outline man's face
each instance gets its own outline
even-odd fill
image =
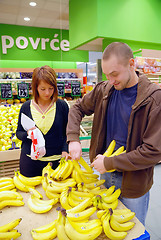
[[[119,62],[118,59],[115,55],[113,55],[107,60],[102,60],[102,68],[103,72],[106,76],[109,81],[110,84],[113,85],[116,90],[123,90],[124,88],[128,88],[136,84],[132,76],[132,70],[134,70],[134,63],[133,59],[130,59],[127,64],[122,63],[121,60]]]

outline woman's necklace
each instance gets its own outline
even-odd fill
[[[38,104],[36,104],[38,108],[42,114],[42,119],[46,118],[45,117],[45,115],[52,105],[53,103],[52,101],[45,111],[42,111],[42,110]]]

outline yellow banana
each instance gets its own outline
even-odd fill
[[[20,234],[17,230],[12,230],[8,232],[0,232],[0,239],[4,240],[7,239],[16,239],[21,236],[21,232]]]
[[[129,213],[131,213],[131,210],[127,208],[122,208],[124,209],[117,209],[113,210],[113,213],[111,214],[116,215],[121,215],[119,216]]]
[[[60,197],[60,202],[62,207],[66,210],[70,209],[73,207],[69,204],[68,199],[68,193],[66,188],[61,194]]]
[[[40,199],[44,198],[43,197],[41,193],[37,190],[36,191],[35,187],[29,187],[27,186],[29,192],[35,196],[36,197]]]
[[[102,200],[102,205],[103,209],[107,209],[111,208],[113,210],[117,208],[118,204],[118,199],[117,199],[113,202],[108,204],[103,201]]]
[[[54,228],[56,228],[56,224],[57,220],[56,218],[55,220],[45,225],[32,229],[32,231],[36,232],[37,233],[45,233],[50,231]]]
[[[21,222],[22,218],[18,218],[18,219],[12,221],[2,226],[0,226],[0,234],[2,232],[6,232],[10,231],[14,228]]]
[[[119,189],[117,189],[114,193],[109,196],[104,197],[104,195],[102,195],[103,201],[106,203],[111,203],[115,201],[117,199],[118,199],[121,193],[121,190]]]
[[[75,222],[71,221],[68,219],[73,228],[77,231],[81,233],[87,233],[93,229],[102,225],[101,221],[98,219],[94,219],[84,222]]]
[[[79,162],[84,168],[87,172],[92,174],[94,171],[92,169],[83,158],[84,157],[80,157]]]
[[[60,169],[61,171],[61,164],[62,166],[61,162],[61,160],[57,168],[50,173],[50,177],[53,179],[54,179],[56,174],[59,173]]]
[[[23,200],[23,198],[21,194],[20,193],[8,190],[9,191],[4,191],[0,192],[0,201],[4,200],[8,200],[13,199]]]
[[[13,181],[13,179],[9,180],[8,180],[0,182],[0,188],[4,187],[5,186],[10,184],[14,184]]]
[[[128,212],[123,214],[117,215],[119,214],[115,214],[114,210],[113,213],[111,217],[113,219],[119,223],[124,223],[130,221],[135,215],[135,213],[133,212]]]
[[[72,198],[70,193],[69,193],[67,198],[68,198],[69,205],[73,208],[74,207],[75,207],[81,203],[83,201],[78,201]]]
[[[81,233],[75,230],[70,223],[67,217],[65,225],[65,231],[68,236],[71,240],[83,240],[81,239],[86,240],[93,240],[97,238],[102,232],[102,226],[95,227],[95,228],[90,230],[89,232],[85,233]]]
[[[83,182],[82,175],[80,175],[78,171],[74,168],[73,171],[74,173],[75,171],[74,175],[76,182],[76,183],[80,183]]]
[[[113,230],[110,225],[110,215],[108,212],[107,216],[103,219],[103,228],[104,232],[109,239],[113,239],[118,240],[124,239],[127,235],[127,232],[118,232]]]
[[[15,199],[12,200],[12,199],[8,200],[4,200],[0,202],[0,210],[7,206],[23,206],[24,204],[25,203],[21,200]]]
[[[34,195],[31,195],[32,200],[36,203],[36,204],[41,206],[42,205],[50,205],[48,204],[54,205],[58,202],[58,198],[56,198],[48,200],[43,200],[38,198]]]
[[[103,192],[98,194],[102,196],[102,198],[110,196],[114,191],[115,189],[115,185],[112,185],[112,186],[104,191],[101,191]]]
[[[98,179],[91,177],[89,177],[84,174],[81,175],[82,181],[83,182],[86,184],[87,183],[93,183],[97,181],[98,181]]]
[[[73,165],[77,172],[81,175],[83,174],[83,172],[77,160],[73,160]]]
[[[63,213],[60,211],[58,211],[58,216],[56,226],[57,232],[57,236],[59,240],[70,240],[67,235],[65,231],[65,216],[61,214]]]
[[[31,234],[34,240],[54,240],[52,239],[56,238],[57,234],[57,230],[56,227],[53,227],[50,231],[42,232],[37,232],[33,230],[32,229]]]
[[[85,187],[89,189],[93,189],[103,184],[105,181],[104,179],[100,179],[102,180],[98,180],[92,183],[84,184]]]
[[[91,197],[95,196],[91,194],[92,195],[88,195],[88,192],[87,194],[86,192],[87,196],[83,196],[82,194],[77,195],[73,194],[75,193],[71,191],[70,194],[71,198],[76,201],[80,203],[81,202],[86,199],[90,197]],[[90,194],[90,193],[89,192],[89,194]]]
[[[51,199],[56,198],[60,199],[60,194],[58,193],[52,192],[48,189],[48,185],[45,192],[45,193],[48,198]]]
[[[18,176],[18,177],[23,184],[25,185],[32,186],[33,187],[38,185],[41,184],[42,178],[42,176],[28,177],[27,177],[23,175],[18,171],[17,170]]]
[[[83,174],[87,177],[91,178],[95,178],[98,179],[99,177],[99,175],[98,174],[90,173],[86,172],[86,170],[82,170]]]
[[[47,173],[45,173],[43,178],[42,181],[42,187],[44,191],[46,191],[48,184],[47,177]]]
[[[0,188],[0,192],[14,189],[15,188],[15,184],[11,183],[9,184],[4,186]]]
[[[74,199],[74,196],[80,199],[81,200],[85,200],[82,198],[91,198],[95,195],[93,193],[89,192],[83,192],[79,193],[81,192],[75,190],[75,189],[72,188],[71,194]]]
[[[71,212],[70,211],[72,210],[67,210],[67,218],[69,218],[69,220],[74,221],[78,221],[78,222],[85,219],[89,218],[90,216],[96,212],[97,208],[95,207],[91,207],[87,209],[80,212],[75,213]]]
[[[92,199],[90,198],[88,198],[86,199],[79,204],[75,207],[73,207],[73,208],[66,211],[68,213],[75,213],[80,212],[84,210],[88,207],[91,206],[92,202]]]
[[[68,160],[69,166],[67,171],[62,178],[63,180],[68,178],[69,176],[70,178],[71,173],[72,175],[73,167],[73,162],[70,160]]]
[[[117,156],[122,153],[123,153],[124,149],[124,146],[121,146],[121,147],[117,149],[114,153],[110,155],[110,157]]]
[[[46,173],[49,177],[51,177],[51,176],[54,172],[55,170],[52,169],[52,162],[50,162],[43,168],[42,173],[42,179]]]
[[[26,186],[25,187],[25,183],[24,185],[20,180],[18,176],[18,174],[15,170],[15,174],[13,178],[14,182],[15,185],[18,190],[19,188],[19,190],[24,192],[28,192],[28,190]]]
[[[68,182],[64,183],[57,182],[55,183],[51,182],[53,183],[49,183],[48,188],[48,190],[52,192],[61,193],[65,188],[69,186],[73,187],[77,184],[76,183],[74,179],[70,180]]]
[[[98,209],[97,214],[98,219],[102,219],[101,218],[106,212],[106,210],[99,210]]]
[[[109,145],[107,149],[103,155],[107,157],[108,157],[113,153],[116,143],[116,142],[114,139]]]
[[[30,196],[27,202],[28,206],[32,212],[33,211],[35,213],[45,213],[51,210],[52,206],[52,204],[47,204],[49,205],[45,204],[43,204],[39,205],[41,204],[36,204],[36,203],[32,197],[33,196]]]
[[[130,221],[128,221],[124,223],[120,223],[115,220],[115,218],[111,218],[113,217],[111,215],[110,224],[113,230],[120,232],[124,231],[128,231],[134,227],[135,223]]]
[[[56,169],[55,172],[54,177],[52,176],[53,179],[57,180],[61,180],[61,176],[60,175],[63,170],[64,172],[64,168],[66,172],[68,168],[67,169],[68,165],[67,163],[69,163],[65,161],[65,158],[61,158],[60,160],[60,164],[59,165]]]
[[[4,182],[9,181],[13,182],[13,178],[9,177],[1,177],[0,179],[0,183]]]

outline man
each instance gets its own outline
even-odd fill
[[[69,113],[67,129],[67,140],[69,143],[69,152],[71,157],[78,160],[82,153],[79,139],[80,123],[84,115],[90,115],[94,113],[90,149],[90,156],[91,166],[101,173],[101,178],[106,180],[105,185],[107,188],[114,184],[117,188],[121,188],[121,196],[120,200],[130,209],[135,212],[138,219],[145,225],[145,220],[148,208],[149,198],[149,191],[153,183],[153,174],[154,166],[160,161],[161,157],[161,88],[155,84],[150,82],[146,76],[136,73],[132,49],[127,44],[119,42],[114,42],[107,46],[103,53],[102,62],[102,69],[108,80],[97,84],[93,90],[77,101],[75,105],[70,109]],[[116,150],[121,146],[126,147],[126,152],[117,156],[111,157],[104,157],[103,154],[112,140],[116,141]],[[111,173],[106,172],[113,169],[117,170]]]

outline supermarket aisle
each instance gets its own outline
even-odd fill
[[[152,188],[150,192],[150,201],[149,210],[147,215],[146,224],[146,230],[149,232],[151,240],[161,240],[161,201],[161,163],[155,166],[154,175],[154,183]]]

